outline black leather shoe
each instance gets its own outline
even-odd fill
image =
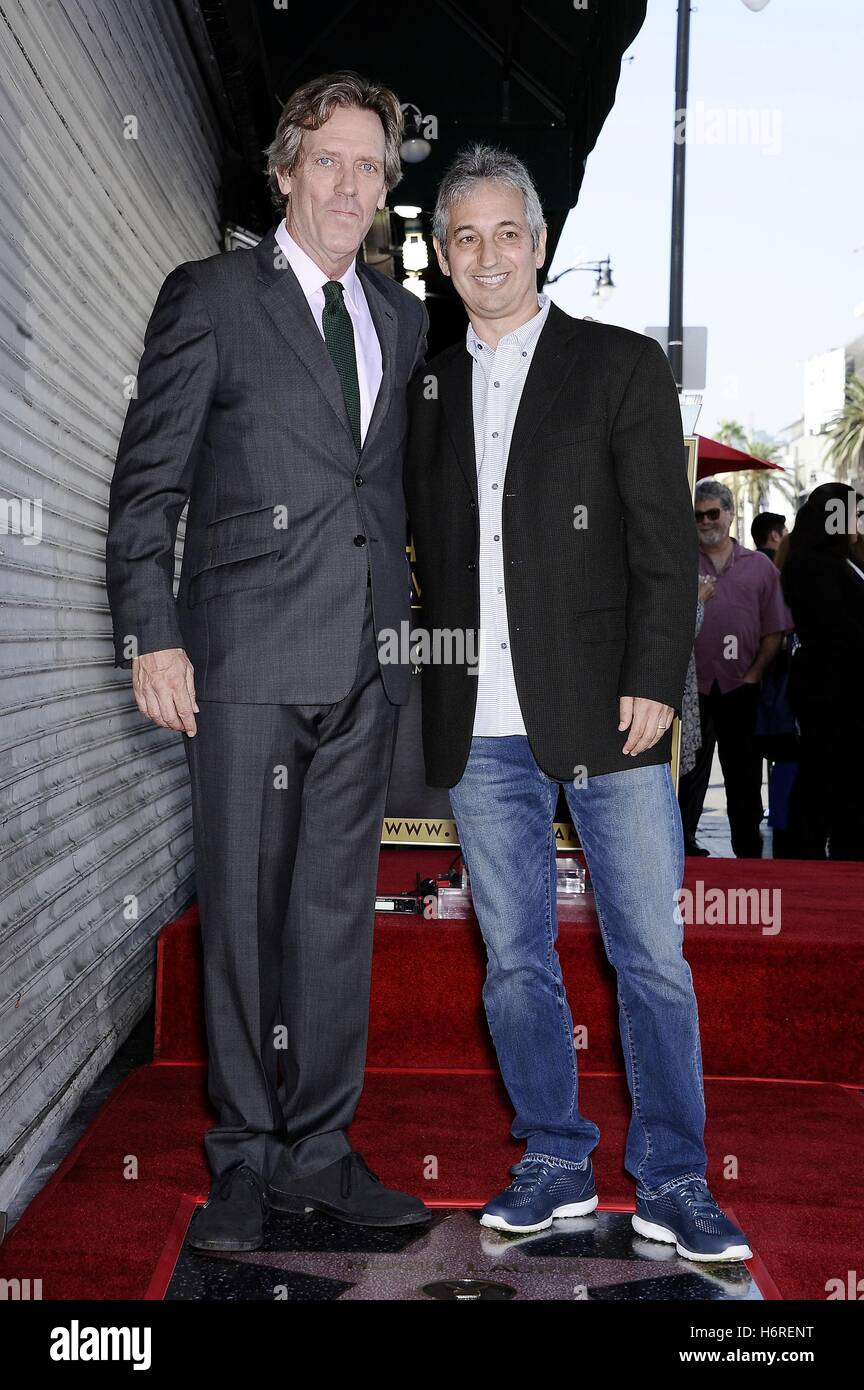
[[[245,1251],[259,1249],[263,1243],[265,1218],[268,1204],[267,1185],[259,1174],[245,1164],[231,1169],[213,1184],[208,1201],[194,1213],[187,1238],[188,1245],[196,1249],[210,1251],[216,1250]]]
[[[322,1211],[346,1223],[374,1227],[402,1227],[431,1221],[431,1213],[420,1200],[399,1191],[387,1189],[370,1169],[358,1152],[352,1151],[321,1170],[301,1177],[285,1177],[279,1163],[269,1187],[269,1206],[275,1211],[287,1212]]]

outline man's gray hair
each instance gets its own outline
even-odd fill
[[[479,142],[462,148],[443,175],[437,194],[432,221],[432,230],[446,258],[451,208],[453,204],[469,196],[480,182],[489,180],[509,185],[522,193],[526,218],[531,233],[533,248],[537,249],[545,221],[538,193],[527,167],[518,157],[503,149]]]
[[[735,507],[731,490],[724,484],[712,478],[698,483],[695,490],[695,499],[697,503],[709,498],[716,499],[724,510],[728,510],[734,513]]]

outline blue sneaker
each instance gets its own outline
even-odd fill
[[[679,1255],[690,1260],[707,1262],[751,1259],[752,1253],[745,1235],[725,1214],[714,1199],[703,1178],[693,1178],[675,1185],[656,1197],[637,1196],[636,1211],[632,1218],[632,1226],[640,1235],[665,1243],[674,1243]]]
[[[581,1168],[565,1167],[542,1154],[527,1154],[524,1158],[510,1169],[514,1180],[505,1190],[485,1205],[480,1218],[480,1225],[503,1231],[520,1234],[536,1232],[548,1228],[556,1217],[572,1217],[583,1216],[594,1210],[598,1204],[591,1161],[586,1157]]]

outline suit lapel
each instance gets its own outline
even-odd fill
[[[358,259],[356,267],[380,344],[382,356],[382,378],[369,423],[361,454],[366,452],[373,443],[390,406],[394,387],[397,332],[397,318],[394,310],[383,293],[375,286],[365,264]]]
[[[552,303],[544,326],[537,341],[523,389],[512,433],[508,457],[508,471],[511,464],[516,462],[531,442],[576,363],[573,340],[578,332],[577,322]]]
[[[345,464],[353,468],[356,460],[352,434],[339,376],[305,296],[295,275],[275,239],[275,226],[254,249],[258,265],[257,291],[262,305],[292,350],[303,363],[317,384],[347,436],[351,446],[351,454]]]
[[[439,367],[438,380],[439,397],[459,464],[475,502],[478,502],[477,472],[474,431],[472,379],[473,360],[465,345],[461,344],[443,368]]]

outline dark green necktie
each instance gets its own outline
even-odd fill
[[[344,288],[340,281],[328,280],[323,287],[325,302],[322,319],[325,341],[339,376],[356,449],[359,453],[361,448],[360,401],[353,325],[343,297]]]

